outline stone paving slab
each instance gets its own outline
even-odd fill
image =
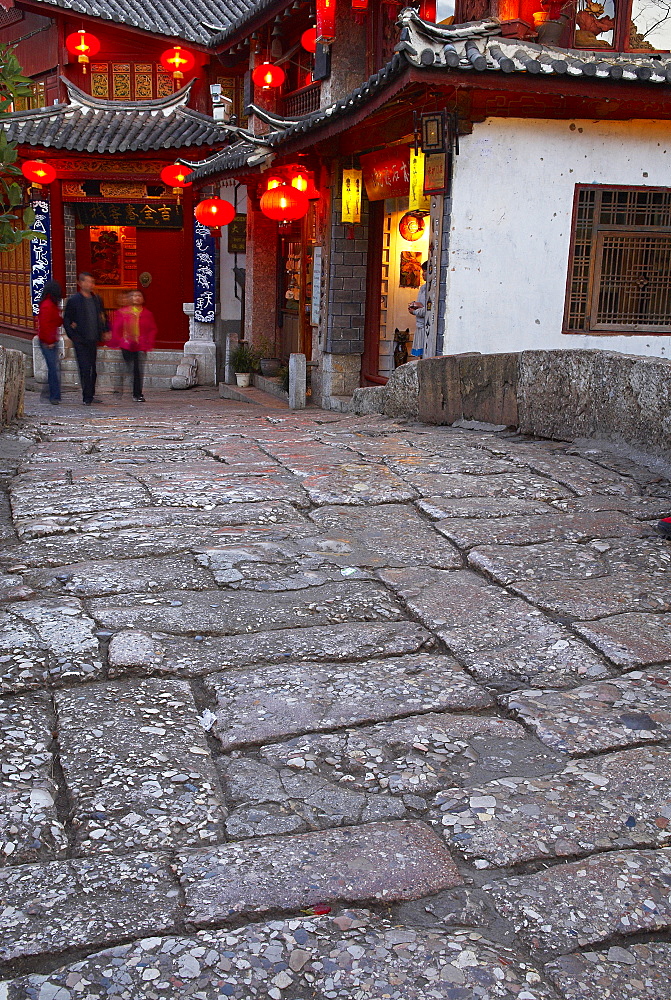
[[[237,929],[202,931],[190,937],[152,937],[101,952],[48,974],[25,976],[0,985],[1,1000],[77,1000],[79,996],[99,1000],[113,996],[119,1000],[182,1000],[187,994],[203,1000],[298,997],[304,1000],[382,1000],[472,1000],[557,1000],[558,996],[529,961],[503,946],[489,942],[476,932],[460,931],[449,934],[440,929],[402,928],[363,909],[339,911],[333,916],[256,922]],[[650,1000],[666,1000],[666,996],[656,992]]]
[[[144,628],[181,634],[237,634],[255,631],[261,621],[265,630],[270,630],[361,621],[401,620],[406,616],[384,589],[374,583],[351,581],[343,584],[332,583],[312,588],[306,592],[270,593],[249,592],[229,594],[221,591],[207,591],[196,593],[169,591],[155,598],[128,597],[116,603],[113,598],[94,598],[89,603],[90,613],[100,625],[111,629]]]
[[[542,516],[505,516],[485,521],[480,517],[467,518],[452,516],[439,521],[435,529],[462,548],[487,545],[518,546],[554,542],[584,542],[593,539],[616,538],[631,536],[635,538],[654,535],[653,525],[649,525],[619,512],[563,514],[551,508]],[[441,513],[441,508],[432,498],[431,509],[435,514]]]
[[[380,566],[426,565],[445,569],[461,567],[462,563],[461,555],[450,542],[443,538],[419,515],[410,507],[380,504],[374,510],[343,506],[324,506],[309,516],[321,529],[357,543],[377,559]]]
[[[132,509],[148,505],[149,497],[144,487],[128,477],[120,474],[94,483],[79,482],[68,484],[45,482],[31,483],[22,484],[19,478],[14,482],[11,494],[12,513],[19,531],[25,523],[37,518],[53,515],[68,515],[115,510]]]
[[[127,593],[158,592],[167,587],[188,590],[206,590],[212,587],[212,576],[190,556],[177,554],[166,558],[131,558],[123,560],[95,561],[80,562],[59,567],[57,573],[52,569],[36,570],[25,572],[25,578],[39,592],[66,593],[78,597],[89,597]]]
[[[460,473],[452,473],[448,474],[427,472],[406,473],[405,478],[424,498],[500,497],[532,500],[547,501],[572,495],[565,488],[550,480],[531,475],[526,470],[519,470],[513,473],[501,473],[494,475],[471,475]]]
[[[464,672],[451,657],[422,654],[406,657],[347,664],[290,663],[247,670],[232,670],[208,676],[204,684],[217,703],[216,720],[213,731],[226,749],[278,739],[278,737],[401,716],[412,712],[448,709],[460,711],[488,708],[492,703],[491,697]]]
[[[557,987],[563,1000],[603,1000],[608,997],[624,1000],[667,1000],[671,993],[671,944],[660,942],[611,947],[602,952],[587,952],[563,957],[545,967],[545,973]]]
[[[52,778],[53,760],[51,749],[53,724],[51,719],[49,698],[42,694],[5,698],[0,702],[0,865],[13,865],[62,856],[67,848],[67,839],[64,828],[58,817],[56,808],[57,788]]]
[[[609,940],[615,937],[668,930],[671,925],[671,848],[658,851],[620,851],[603,853],[577,863],[557,865],[539,873],[494,883],[487,888],[501,913],[512,921],[516,932],[535,955],[539,950],[549,956],[564,953]]]
[[[481,867],[512,865],[535,859],[573,856],[611,848],[664,846],[671,836],[668,828],[671,817],[671,751],[647,747],[621,751],[585,761],[574,762],[557,774],[527,779],[505,777],[477,787],[445,789],[436,796],[434,818],[442,827],[452,847]]]
[[[137,854],[122,858],[107,856],[104,860],[82,859],[17,866],[0,870],[0,895],[3,904],[0,913],[0,962],[28,956],[43,955],[68,949],[98,946],[145,934],[165,932],[174,929],[179,907],[179,891],[165,860],[158,855]]]
[[[160,505],[208,508],[224,504],[275,501],[290,501],[300,506],[307,506],[305,494],[298,480],[289,473],[275,466],[263,469],[255,467],[253,471],[236,472],[213,461],[207,467],[181,466],[177,469],[166,469],[162,474],[157,470],[151,474],[140,474],[140,478],[153,502]]]
[[[225,814],[219,798],[217,778],[189,686],[182,681],[145,679],[131,682],[107,682],[56,693],[62,768],[73,805],[75,837],[78,851],[86,854],[135,849],[154,849],[219,841]]]
[[[519,474],[519,466],[514,462],[504,458],[496,458],[482,449],[464,447],[447,449],[447,453],[440,455],[412,455],[404,457],[390,456],[385,463],[397,474],[412,481],[417,474],[440,474],[495,475],[500,473]]]
[[[95,634],[95,625],[91,618],[86,615],[80,601],[72,597],[48,597],[38,600],[12,604],[11,612],[18,624],[25,623],[36,635],[40,649],[46,646],[52,657],[50,672],[53,679],[62,682],[69,680],[98,679],[103,671],[98,639]],[[30,645],[25,651],[30,659],[34,646]]]
[[[610,671],[598,655],[564,628],[552,622],[535,608],[493,585],[488,585],[473,572],[406,568],[380,571],[380,578],[397,592],[426,626],[436,632],[455,656],[481,681],[498,688],[509,689],[528,683],[554,687],[569,687],[579,680],[609,676]]]
[[[625,612],[654,611],[671,611],[671,574],[650,577],[649,573],[632,571],[607,577],[577,581],[567,580],[548,582],[526,582],[513,584],[511,589],[545,611],[574,619],[585,620],[595,619]]]
[[[323,471],[315,473],[313,466],[306,466],[301,481],[312,503],[316,505],[365,505],[407,501],[418,496],[417,490],[383,465],[351,461],[354,456],[348,455],[348,462],[330,467],[324,466]],[[292,466],[301,476],[300,467]]]
[[[0,610],[0,694],[24,691],[45,685],[49,677],[51,661],[47,645],[39,639],[35,630],[13,614]]]
[[[502,697],[501,701],[512,714],[531,728],[543,743],[557,750],[577,756],[649,742],[671,741],[671,667],[659,667],[645,672],[636,671],[619,678],[587,684],[567,692],[545,691],[523,691]]]
[[[265,663],[281,663],[291,667],[292,662],[354,662],[384,656],[394,657],[432,649],[436,644],[434,637],[423,627],[412,622],[368,623],[349,622],[334,626],[309,627],[226,637],[201,636],[191,639],[159,633],[121,632],[112,637],[109,647],[109,677],[122,676],[127,670],[185,677],[195,677],[228,668],[255,667]]]
[[[475,497],[455,498],[435,497],[418,499],[415,503],[420,510],[433,520],[451,519],[455,518],[466,519],[471,518],[497,522],[500,518],[515,517],[529,517],[535,515],[549,515],[554,509],[545,502],[503,497]]]
[[[639,491],[635,482],[584,458],[566,454],[558,450],[548,451],[544,446],[532,443],[510,445],[506,453],[519,462],[523,463],[535,472],[548,477],[571,490],[575,495],[582,496],[596,493],[620,496],[638,495]]]
[[[619,666],[628,667],[644,666],[671,660],[671,614],[626,613],[587,623],[575,622],[574,627],[584,638],[603,652],[611,661]]]
[[[215,848],[178,854],[175,867],[185,894],[185,918],[188,924],[198,927],[243,915],[260,915],[273,910],[298,910],[318,905],[349,901],[416,899],[462,883],[462,879],[445,847],[428,826],[415,820],[364,825],[283,837],[264,838],[237,842]]]

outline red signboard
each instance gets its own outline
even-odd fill
[[[360,155],[360,161],[366,190],[369,201],[377,201],[389,198],[403,197],[409,195],[410,183],[409,146],[398,146],[366,154]]]

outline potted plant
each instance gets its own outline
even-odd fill
[[[259,360],[260,371],[263,376],[270,377],[277,376],[280,366],[280,360],[276,353],[275,343],[268,338],[263,337],[258,344],[257,353]]]
[[[231,351],[230,360],[235,374],[238,387],[242,388],[249,387],[252,373],[257,369],[257,358],[256,354],[247,343],[241,342]]]

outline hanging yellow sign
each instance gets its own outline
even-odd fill
[[[430,211],[430,198],[424,194],[424,163],[425,157],[424,153],[420,150],[416,153],[412,149],[410,152],[410,178],[409,201],[409,211]]]
[[[343,170],[342,187],[342,223],[358,224],[361,220],[362,180],[362,171],[355,169]]]

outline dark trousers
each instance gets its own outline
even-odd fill
[[[133,378],[133,397],[137,399],[143,395],[143,377],[145,356],[145,352],[122,349],[122,356],[129,372]]]
[[[79,370],[83,399],[84,403],[90,403],[94,396],[97,377],[96,365],[97,349],[97,341],[77,340],[73,342]]]
[[[61,400],[59,361],[59,343],[52,345],[46,345],[40,341],[39,345],[46,363],[48,376],[49,399],[54,400]]]

